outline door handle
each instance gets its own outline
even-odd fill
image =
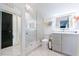
[[[11,32],[11,30],[8,31]]]
[[[12,35],[12,40],[13,38],[13,33]]]

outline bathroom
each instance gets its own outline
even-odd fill
[[[79,39],[79,7],[78,9],[79,5],[78,3],[10,3],[12,4],[8,3],[3,3],[1,4],[0,2],[0,22],[2,18],[2,17],[4,13],[8,14],[12,14],[13,17],[12,18],[13,21],[12,26],[13,24],[12,29],[13,31],[12,36],[13,34],[12,39],[13,37],[12,42],[14,43],[10,43],[13,45],[11,46],[6,47],[8,48],[1,48],[1,46],[2,44],[0,44],[0,55],[3,56],[8,55],[6,56],[10,55],[14,55],[13,56],[17,55],[17,56],[21,55],[26,56],[41,56],[39,55],[44,56],[79,56],[79,49],[78,45]],[[2,42],[1,33],[0,35],[0,43],[3,43]],[[1,32],[2,33],[1,29],[3,28],[0,28],[0,34]],[[0,27],[2,26],[0,23]],[[8,31],[11,32],[11,31],[12,30]],[[3,14],[1,14],[2,12]]]

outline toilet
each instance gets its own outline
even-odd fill
[[[43,39],[42,42],[42,48],[44,49],[48,49],[48,43],[49,39]]]
[[[49,44],[49,39],[52,39],[52,36],[50,34],[46,34],[48,35],[45,35],[43,40],[42,41],[42,48],[45,49],[50,49],[51,48],[51,44]]]

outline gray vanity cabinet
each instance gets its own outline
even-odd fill
[[[76,34],[72,33],[74,34],[68,33],[70,34],[64,33],[53,33],[52,36],[53,34],[52,38],[53,36],[52,43],[52,49],[59,52],[63,53],[67,55],[72,55],[73,56],[77,55],[78,43],[79,37],[78,39],[79,35],[79,34]]]
[[[52,48],[53,50],[61,52],[61,35],[59,34],[54,33],[53,35],[52,44]]]
[[[62,37],[62,52],[69,55],[76,55],[77,53],[77,42],[78,38],[76,37],[79,37],[75,34],[63,34]]]

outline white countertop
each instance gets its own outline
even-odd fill
[[[71,32],[51,32],[53,33],[64,34],[79,34],[79,33]]]

